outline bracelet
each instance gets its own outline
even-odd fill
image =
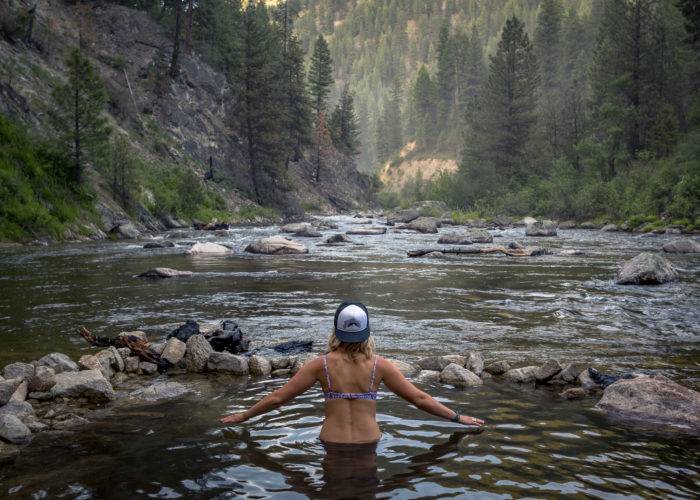
[[[460,422],[460,415],[459,413],[455,411],[455,415],[449,419],[453,422],[458,423]]]

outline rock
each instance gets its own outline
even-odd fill
[[[341,233],[330,236],[324,241],[328,244],[336,244],[353,243],[352,239],[351,239],[346,235]]]
[[[179,382],[156,382],[148,386],[135,390],[129,394],[129,398],[138,399],[148,401],[156,401],[166,399],[173,399],[193,391]]]
[[[167,341],[161,354],[161,358],[174,365],[183,359],[185,355],[187,347],[185,343],[175,337],[170,337]]]
[[[6,379],[11,379],[18,378],[24,380],[28,380],[34,375],[35,369],[34,365],[28,363],[16,362],[8,365],[4,367],[3,372],[3,377]]]
[[[424,212],[437,212],[441,213],[450,210],[446,202],[437,200],[424,200],[422,201],[416,201],[411,205],[411,209],[418,210]]]
[[[27,444],[31,439],[31,432],[27,426],[17,417],[13,415],[0,415],[0,438],[8,442],[15,444]]]
[[[441,373],[437,371],[429,370],[421,370],[415,378],[415,382],[419,383],[428,384],[438,383],[440,381],[440,377]]]
[[[225,231],[229,230],[230,226],[228,223],[223,222],[219,222],[215,220],[208,223],[204,223],[196,221],[193,221],[193,227],[195,230],[214,231]]]
[[[137,373],[139,368],[139,358],[135,356],[129,356],[125,361],[125,371],[128,373]]]
[[[561,222],[558,226],[558,229],[573,229],[577,227],[577,225],[576,221],[570,220],[569,220]]]
[[[84,398],[91,401],[100,403],[110,401],[115,399],[115,394],[112,387],[99,370],[83,370],[85,371],[73,372],[69,371],[57,373],[55,377],[56,382],[51,391],[54,398],[58,397],[71,398]]]
[[[140,340],[144,342],[148,342],[147,336],[144,332],[140,331],[131,331],[127,332],[120,332],[117,336],[118,339],[123,341],[125,338],[134,337],[135,340]]]
[[[474,373],[467,369],[454,363],[450,363],[440,374],[440,382],[462,388],[469,387],[476,387],[482,385],[483,381]]]
[[[660,422],[690,427],[695,433],[700,432],[700,392],[684,387],[661,375],[656,375],[651,377],[644,376],[628,379],[619,380],[606,388],[601,399],[596,406],[607,414],[625,419]]]
[[[254,355],[249,358],[249,368],[251,376],[267,376],[271,374],[272,370],[272,366],[270,361],[266,358],[259,356]]]
[[[55,420],[52,424],[53,429],[58,430],[62,430],[69,429],[73,427],[82,426],[88,424],[90,421],[87,419],[78,415],[71,413],[62,415],[62,420]]]
[[[205,370],[210,356],[214,351],[210,344],[203,335],[198,334],[190,337],[186,343],[186,352],[185,357],[187,369],[188,371],[197,372],[201,372]]]
[[[474,351],[467,353],[466,360],[464,366],[469,370],[476,374],[477,376],[481,376],[481,375],[484,370],[484,356],[479,352]]]
[[[47,355],[38,360],[38,366],[46,366],[53,369],[56,374],[59,374],[63,372],[78,371],[78,365],[70,359],[67,355],[56,352]]]
[[[223,255],[231,253],[231,249],[225,246],[219,244],[208,242],[197,242],[185,252],[189,255]]]
[[[111,346],[107,349],[111,354],[111,367],[115,369],[116,371],[120,372],[124,371],[125,367],[123,359],[116,347]]]
[[[302,341],[296,340],[293,340],[285,342],[273,346],[273,349],[278,352],[287,354],[291,355],[310,351],[313,346],[313,340],[306,340]]]
[[[23,380],[18,386],[15,390],[13,394],[11,395],[10,400],[8,404],[12,402],[23,402],[26,400],[28,391],[28,380]]]
[[[536,379],[536,373],[539,367],[533,366],[526,366],[528,367],[517,368],[511,369],[505,372],[504,375],[505,380],[509,382],[520,383],[525,383],[534,382]]]
[[[586,389],[594,389],[599,388],[598,384],[591,378],[588,369],[584,369],[577,378],[577,380],[580,386]]]
[[[175,338],[183,342],[187,342],[190,337],[197,335],[201,333],[199,325],[196,321],[192,320],[187,320],[185,324],[181,325],[168,334],[167,339]]]
[[[700,242],[690,239],[679,239],[664,244],[662,248],[664,252],[669,253],[700,253]]]
[[[441,235],[438,240],[438,244],[443,244],[466,245],[470,245],[474,242],[465,234],[461,234],[452,232]]]
[[[289,376],[291,373],[291,369],[279,369],[271,372],[271,376],[274,377],[282,377]]]
[[[112,367],[113,361],[113,354],[108,350],[102,350],[95,354],[96,359],[97,359],[100,366],[99,369],[105,378],[108,380],[114,375],[114,371]]]
[[[135,239],[140,237],[140,233],[136,227],[131,223],[121,223],[116,225],[108,232],[112,235],[119,239]]]
[[[148,350],[158,356],[160,356],[165,348],[166,342],[167,341],[161,341],[159,342],[154,342],[149,345]]]
[[[403,226],[404,229],[414,230],[421,233],[437,233],[440,223],[438,219],[431,217],[420,217],[416,219]]]
[[[35,433],[36,432],[40,432],[46,430],[49,426],[43,423],[35,418],[28,418],[26,422],[24,422],[31,432]]]
[[[157,242],[150,242],[143,245],[144,250],[145,249],[152,249],[171,248],[176,247],[174,243],[170,241],[159,241]]]
[[[580,399],[584,398],[588,395],[588,391],[582,387],[574,387],[565,390],[559,394],[560,396],[570,400]]]
[[[247,375],[249,372],[249,365],[248,360],[246,357],[224,352],[212,352],[209,357],[206,367],[210,371],[231,373],[235,375]]]
[[[528,217],[524,217],[521,221],[519,221],[518,225],[525,226],[538,222],[537,219],[533,218],[534,217],[526,216]]]
[[[22,383],[22,379],[16,378],[18,379],[12,379],[0,381],[0,406],[8,403],[20,384]]]
[[[366,227],[362,228],[357,228],[346,231],[346,235],[381,235],[385,234],[387,230],[386,227]]]
[[[11,400],[5,405],[0,408],[0,415],[13,415],[22,420],[23,421],[28,418],[35,415],[35,411],[32,405],[26,401],[22,400]]]
[[[458,365],[464,367],[467,359],[465,356],[455,354],[453,355],[445,355],[442,357],[450,363],[453,363]]]
[[[289,357],[276,357],[278,358],[273,358],[269,361],[271,361],[271,366],[272,370],[287,368],[288,368],[290,364],[290,360]]]
[[[577,249],[564,249],[558,252],[559,255],[568,256],[582,256],[586,253],[582,251]]]
[[[310,226],[306,226],[305,228],[301,230],[294,233],[293,235],[296,237],[308,237],[312,238],[321,237],[322,235],[320,232]]]
[[[510,217],[503,215],[497,215],[493,220],[493,225],[494,225],[500,228],[505,228],[511,226],[513,221]]]
[[[226,320],[222,322],[221,327],[210,333],[205,335],[212,347],[216,351],[227,351],[233,354],[237,354],[248,351],[250,344],[250,340],[244,334],[236,322],[232,320]]]
[[[421,358],[417,363],[420,368],[424,370],[429,370],[438,371],[442,372],[450,363],[450,362],[442,356],[431,356],[429,357]]]
[[[537,368],[535,374],[535,378],[537,382],[542,383],[546,382],[552,378],[560,372],[562,368],[558,361],[554,359],[548,359],[544,364]]]
[[[583,221],[579,226],[580,229],[597,229],[602,226],[591,221]]]
[[[281,231],[287,233],[295,233],[304,231],[308,229],[312,229],[311,224],[307,223],[292,223],[284,225],[280,229]]]
[[[370,224],[373,222],[371,218],[362,218],[354,217],[355,220],[354,220],[350,223],[355,224]]]
[[[639,285],[658,284],[678,280],[678,273],[669,261],[657,254],[645,253],[641,253],[632,259],[624,263],[618,272],[616,282],[618,284],[635,284]]]
[[[507,361],[502,360],[500,361],[492,362],[484,367],[484,372],[488,373],[492,375],[501,375],[512,369]]]
[[[121,348],[117,348],[117,352],[124,362],[126,362],[126,359],[132,355],[131,349],[127,347],[123,347]]]
[[[156,279],[160,278],[164,278],[183,277],[192,276],[193,273],[189,271],[181,271],[169,268],[163,267],[157,267],[144,272],[138,275],[137,277],[144,278],[152,278]]]
[[[153,375],[157,373],[158,369],[158,365],[154,363],[144,361],[140,361],[138,366],[138,370],[145,375]]]
[[[584,370],[584,366],[574,363],[569,363],[553,378],[559,379],[567,383],[573,383]]]
[[[312,354],[304,354],[294,359],[290,364],[290,371],[292,375],[296,374],[304,365],[313,360],[316,356]]]
[[[85,354],[78,360],[78,364],[81,370],[102,370],[102,366],[97,356],[95,355]]]
[[[548,237],[557,236],[557,229],[555,224],[551,221],[537,221],[527,225],[525,233],[526,236],[535,237]]]
[[[613,224],[605,224],[600,230],[603,232],[614,232],[619,230],[617,225]]]
[[[442,259],[447,257],[445,253],[437,251],[432,251],[422,256],[425,258],[438,259]]]
[[[250,244],[245,248],[245,252],[260,254],[276,255],[295,254],[305,254],[309,252],[307,247],[297,242],[278,236],[274,236],[257,240]]]
[[[416,209],[407,209],[403,210],[397,210],[390,212],[387,216],[387,225],[394,225],[398,223],[408,223],[420,217],[420,211]]]
[[[420,371],[420,369],[410,363],[403,361],[392,359],[387,360],[390,361],[404,376],[409,377],[414,375]],[[439,371],[436,372],[439,373]]]
[[[53,399],[53,395],[50,391],[47,391],[43,392],[31,392],[27,395],[29,399],[34,399],[40,401],[46,401],[51,400]]]
[[[515,241],[512,241],[508,243],[507,248],[515,250],[523,250],[527,247],[526,246],[519,242]]]
[[[30,380],[28,390],[31,392],[45,392],[50,391],[51,387],[55,384],[55,373],[53,369],[45,366],[37,366],[34,375]]]
[[[110,382],[114,388],[118,387],[122,385],[128,380],[129,380],[129,376],[124,372],[117,372],[110,380]]]
[[[478,228],[472,228],[467,231],[466,235],[468,239],[475,243],[493,243],[493,236],[487,230]]]

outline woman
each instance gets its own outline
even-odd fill
[[[351,444],[376,443],[382,435],[376,420],[376,408],[377,390],[381,381],[393,392],[427,413],[462,424],[481,426],[485,422],[476,418],[463,415],[451,410],[411,384],[392,363],[374,354],[374,343],[371,337],[367,309],[363,304],[355,302],[343,302],[335,312],[334,330],[329,340],[329,353],[305,364],[287,384],[264,398],[245,411],[232,414],[221,419],[221,423],[240,423],[280,407],[312,387],[317,381],[321,384],[325,401],[325,417],[319,438],[325,443],[346,443]]]

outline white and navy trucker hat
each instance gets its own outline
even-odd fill
[[[342,303],[336,310],[334,322],[334,329],[336,337],[343,342],[354,343],[362,342],[368,339],[370,335],[369,321],[367,308],[361,302],[354,302],[348,301]]]

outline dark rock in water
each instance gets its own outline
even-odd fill
[[[663,251],[669,253],[700,253],[700,242],[690,239],[681,239],[669,242],[663,245]]]
[[[181,341],[186,343],[188,339],[194,335],[200,334],[199,326],[197,322],[192,320],[187,320],[185,324],[177,328],[170,333],[167,337],[169,339],[174,337]]]
[[[524,249],[525,247],[522,243],[515,241],[513,241],[508,243],[507,248],[516,250],[520,249]]]
[[[313,238],[322,236],[321,233],[310,226],[307,225],[302,229],[294,233],[293,235],[297,237],[308,237]]]
[[[176,246],[173,242],[169,241],[160,241],[158,242],[152,242],[146,243],[142,248],[146,249],[171,248]]]
[[[273,347],[275,351],[289,355],[299,354],[299,353],[312,351],[311,350],[313,346],[313,341],[301,341],[294,340],[286,342],[277,345]]]
[[[331,244],[333,244],[352,243],[352,239],[350,239],[347,235],[343,234],[336,234],[331,236],[326,239],[326,243]]]
[[[220,352],[226,351],[231,353],[236,354],[248,351],[250,347],[250,341],[241,330],[237,323],[231,320],[226,320],[222,323],[222,327],[205,336],[215,351]]]
[[[198,222],[193,222],[194,229],[199,230],[227,230],[230,228],[229,224],[221,222],[204,223]]]
[[[657,254],[645,253],[641,253],[632,259],[624,263],[618,272],[616,284],[635,284],[639,285],[658,284],[678,280],[678,273],[671,263],[663,257]]]
[[[625,374],[618,376],[613,375],[603,374],[599,372],[595,369],[591,367],[592,368],[588,368],[588,374],[593,381],[601,387],[605,388],[621,379],[631,379],[635,376],[631,374]]]

